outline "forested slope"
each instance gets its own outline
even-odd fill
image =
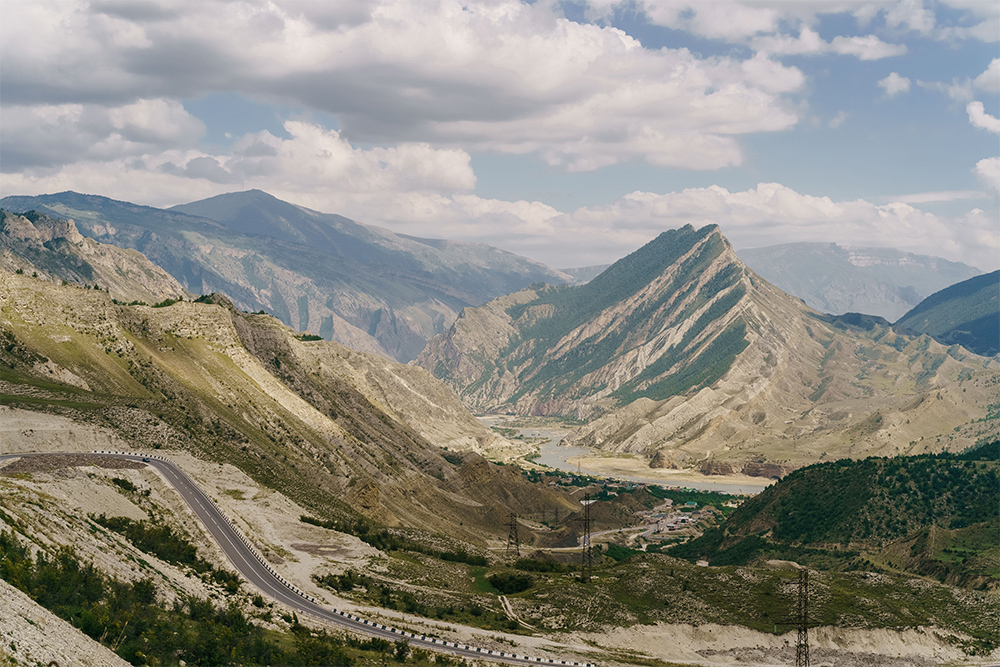
[[[672,554],[685,557],[708,557],[713,564],[744,563],[764,557],[814,560],[856,567],[863,561],[991,588],[1000,586],[1000,544],[995,540],[1000,523],[997,491],[1000,487],[1000,441],[992,441],[964,453],[834,461],[801,468],[740,506],[720,528],[709,530],[704,536],[673,550]]]
[[[943,344],[959,344],[978,354],[987,355],[1000,354],[1000,270],[958,283],[931,295],[902,317],[895,325],[899,330],[930,335]]]

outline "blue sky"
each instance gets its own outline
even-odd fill
[[[974,0],[679,0],[555,2],[413,0],[249,1],[40,0],[2,5],[0,20],[0,195],[76,190],[165,207],[239,189],[259,188],[294,203],[410,234],[485,242],[561,267],[608,263],[668,228],[717,223],[738,248],[796,241],[832,241],[843,245],[888,246],[996,269],[1000,259],[1000,3]]]

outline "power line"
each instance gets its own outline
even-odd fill
[[[809,618],[808,609],[808,568],[801,568],[798,575],[798,586],[795,618],[775,623],[775,631],[779,625],[793,625],[797,627],[798,633],[796,648],[796,667],[810,667],[808,635]]]

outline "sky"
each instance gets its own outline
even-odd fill
[[[497,0],[159,0],[4,0],[0,5],[0,196],[74,191],[162,207],[255,187],[292,203],[417,236],[487,243],[562,268],[610,263],[668,229],[717,223],[737,249],[801,241],[889,247],[964,262],[987,271],[1000,267],[1000,3],[992,0],[587,0],[576,2]]]

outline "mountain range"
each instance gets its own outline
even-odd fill
[[[894,327],[878,315],[823,315],[771,284],[745,265],[716,226],[669,231],[612,266],[557,271],[487,246],[406,237],[288,204],[259,191],[229,194],[164,210],[71,193],[3,199],[3,207],[32,210],[25,218],[5,211],[0,236],[4,265],[81,285],[102,285],[119,303],[173,301],[209,290],[227,295],[235,311],[268,312],[307,336],[340,340],[353,349],[405,361],[419,353],[418,363],[451,386],[471,411],[564,416],[588,422],[566,441],[636,455],[659,467],[699,465],[706,473],[744,472],[772,476],[823,457],[932,451],[962,447],[994,429],[988,380],[998,364],[966,351],[991,354],[991,314],[999,310],[994,282],[955,285],[950,293],[928,299],[927,314]],[[407,416],[411,427],[429,428],[416,409]],[[920,263],[885,252],[885,264]],[[471,419],[460,406],[449,410],[451,420]],[[960,312],[962,321],[945,324],[944,314]],[[802,255],[801,243],[777,256]],[[843,254],[829,244],[823,253]],[[384,406],[395,399],[382,392]]]
[[[593,279],[608,267],[596,266],[557,270],[486,245],[412,237],[287,203],[256,189],[160,209],[70,192],[33,197],[11,196],[0,200],[0,206],[14,213],[34,211],[75,223],[74,233],[112,245],[142,251],[192,294],[224,292],[243,310],[269,312],[291,327],[404,362],[413,359],[433,335],[447,329],[462,308],[477,305],[537,282],[579,284]],[[981,273],[978,269],[960,263],[883,248],[842,247],[823,243],[799,243],[738,251],[739,256],[760,276],[820,311],[832,313],[861,312],[894,321],[931,293]],[[86,273],[69,279],[87,285]]]
[[[882,317],[820,314],[761,278],[742,262],[714,224],[697,230],[689,226],[662,234],[583,286],[532,287],[465,311],[447,332],[433,339],[416,362],[452,386],[473,411],[571,417],[587,422],[567,438],[567,443],[638,455],[659,467],[699,466],[707,473],[747,472],[769,476],[826,457],[889,455],[963,448],[1000,427],[993,405],[999,364],[954,345],[943,345],[926,335],[900,335]]]
[[[740,250],[736,253],[744,263],[760,276],[788,293],[800,297],[814,310],[837,315],[854,312],[880,316],[891,322],[896,321],[925,298],[944,288],[983,273],[979,269],[959,262],[953,262],[937,257],[909,253],[890,248],[840,246],[833,243],[802,242]]]
[[[321,213],[283,202],[259,190],[228,194],[166,210],[70,192],[33,197],[11,196],[0,200],[0,207],[13,212],[35,211],[63,219],[72,219],[80,234],[106,244],[138,250],[169,273],[190,293],[225,293],[239,309],[253,312],[264,310],[295,329],[401,361],[413,359],[432,335],[447,328],[462,308],[484,302],[536,282],[561,283],[573,278],[536,262],[481,244],[422,239],[359,224],[341,216]]]
[[[962,347],[981,334],[972,324],[995,311],[996,277],[956,284],[913,310],[908,333],[875,315],[818,313],[745,267],[716,226],[671,230],[581,285],[535,285],[465,310],[419,357],[480,409],[584,418],[590,422],[567,439],[664,465],[696,467],[707,474],[733,472],[785,478],[723,519],[718,494],[616,484],[603,487],[572,475],[529,473],[485,459],[517,448],[472,416],[453,391],[423,368],[340,346],[260,312],[245,312],[223,293],[196,296],[142,254],[87,239],[65,215],[0,213],[0,433],[7,452],[59,449],[77,454],[23,459],[0,472],[0,576],[27,594],[22,618],[39,618],[36,603],[49,607],[141,665],[159,633],[175,638],[162,659],[202,661],[201,644],[219,647],[211,661],[232,661],[240,637],[263,634],[298,650],[299,664],[337,663],[328,649],[348,647],[357,664],[385,664],[387,653],[366,656],[356,638],[309,630],[286,608],[237,575],[159,476],[144,467],[103,469],[82,452],[98,448],[163,451],[224,507],[281,575],[326,603],[439,637],[516,650],[542,646],[557,658],[642,664],[678,658],[663,637],[689,633],[685,662],[704,662],[705,626],[731,643],[714,663],[769,664],[789,658],[787,639],[770,634],[794,603],[795,560],[811,569],[812,605],[833,646],[866,645],[862,661],[925,640],[939,659],[996,651],[995,437],[1000,427],[1000,362]],[[148,606],[145,626],[131,597],[125,622],[95,602],[83,618],[64,600],[84,574],[102,571],[127,578]],[[207,230],[224,240],[234,218],[217,201],[198,213],[162,212],[162,225],[181,224],[181,232],[149,234],[147,247],[179,262],[184,244]],[[674,548],[635,524],[666,501],[700,503],[705,536]],[[266,236],[238,235],[241,244],[301,248],[322,245],[327,225],[288,224],[290,212],[254,228]],[[581,531],[594,520],[593,577],[576,576]],[[995,444],[968,454],[897,457],[898,452],[940,452],[983,441]],[[24,633],[3,627],[12,650],[25,657]],[[125,587],[110,595],[86,586],[97,602],[121,603]],[[64,630],[39,630],[45,651]],[[635,645],[657,646],[657,653],[633,654]],[[511,538],[533,553],[511,554]]]

